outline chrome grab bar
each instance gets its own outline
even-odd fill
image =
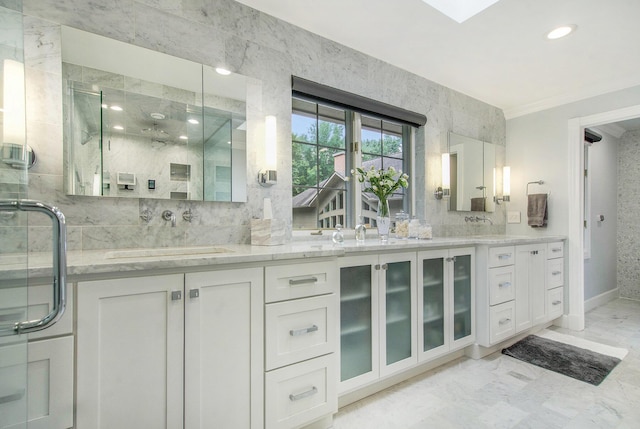
[[[29,333],[45,329],[59,320],[62,316],[66,307],[66,268],[67,270],[66,257],[67,244],[66,237],[66,226],[64,214],[56,207],[47,204],[42,202],[31,200],[0,200],[0,211],[31,211],[45,214],[51,218],[53,226],[53,268],[54,272],[53,287],[53,305],[50,313],[40,319],[29,321],[24,321],[15,323],[13,330],[15,334]]]

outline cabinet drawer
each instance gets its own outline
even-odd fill
[[[547,248],[547,258],[550,259],[560,258],[564,256],[564,243],[562,242],[554,242],[552,243],[548,243]]]
[[[324,356],[269,372],[265,376],[265,429],[271,429],[292,428],[296,427],[337,411],[337,366],[335,353]]]
[[[547,289],[551,289],[564,285],[564,261],[563,257],[558,259],[552,259],[547,262]]]
[[[505,266],[507,267],[491,268],[489,270],[489,281],[490,305],[494,305],[515,299],[515,286],[514,282],[515,274],[515,266]]]
[[[270,304],[266,305],[265,314],[266,321],[265,338],[265,349],[266,369],[269,370],[280,367],[325,354],[335,352],[337,343],[337,294],[331,294],[315,297]]]
[[[558,287],[547,291],[547,300],[548,316],[548,320],[552,320],[557,318],[561,316],[564,312],[564,287]]]
[[[489,248],[489,268],[498,267],[510,265],[514,264],[515,260],[515,246],[507,246],[503,247]]]
[[[0,324],[12,325],[18,321],[36,320],[45,316],[51,312],[53,305],[52,284],[44,285],[30,285],[27,289],[27,298],[25,298],[22,292],[18,292],[13,288],[6,288],[0,289],[0,301],[3,305],[0,311]],[[45,330],[34,332],[27,335],[30,340],[71,334],[73,330],[72,324],[73,314],[73,283],[67,282],[66,308],[60,320]],[[25,299],[29,305],[25,307]]]
[[[273,302],[306,297],[337,292],[339,284],[338,277],[338,270],[336,262],[332,261],[324,261],[278,266],[269,266],[265,268],[265,298],[266,302]]]
[[[490,307],[490,343],[494,344],[512,336],[515,335],[515,303],[512,301]]]

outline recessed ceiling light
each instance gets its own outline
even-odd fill
[[[185,135],[181,135],[180,134],[179,139],[184,140],[188,140],[188,137]]]
[[[101,107],[105,109],[109,108],[108,107],[108,105],[106,104],[102,104]]]
[[[187,120],[189,121],[188,122],[195,125],[199,124],[199,121],[197,119],[191,118]]]
[[[220,67],[218,67],[214,70],[221,75],[227,75],[232,74],[230,73],[232,72],[227,69]]]
[[[117,105],[112,105],[110,108],[115,111],[122,111],[123,109],[123,108]]]
[[[124,128],[124,127],[120,125],[117,125],[113,126],[113,129],[118,130],[123,130]]]
[[[572,24],[573,25],[564,25],[556,28],[550,31],[546,34],[547,39],[553,40],[561,38],[566,36],[570,34],[576,30],[577,26]]]

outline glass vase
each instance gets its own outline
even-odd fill
[[[391,222],[390,215],[388,200],[386,199],[379,199],[378,209],[377,216],[377,223],[378,233],[379,237],[382,242],[387,242],[388,240],[390,226]]]

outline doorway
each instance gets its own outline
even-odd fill
[[[575,330],[584,330],[585,295],[584,286],[584,250],[585,246],[584,235],[583,211],[584,207],[584,153],[583,149],[584,129],[588,127],[595,127],[602,125],[640,117],[640,105],[624,108],[569,120],[568,127],[569,214],[568,219],[569,274],[570,284],[568,295],[568,308],[562,322],[563,326]]]

